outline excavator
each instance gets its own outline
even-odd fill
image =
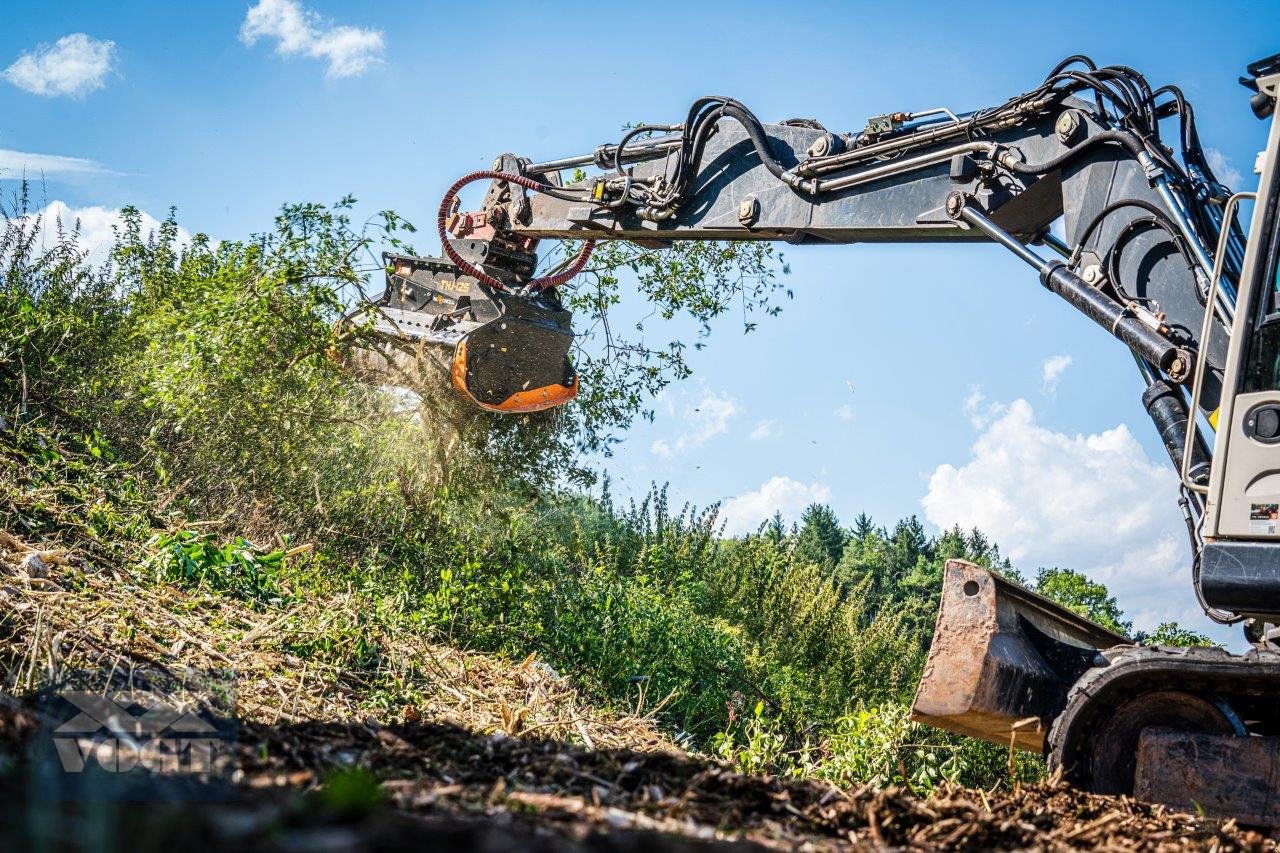
[[[1273,119],[1280,86],[1280,54],[1250,64],[1241,79],[1258,120],[1272,120],[1266,149],[1257,156],[1258,190],[1236,193],[1218,181],[1199,139],[1193,106],[1176,85],[1155,86],[1130,66],[1100,66],[1080,54],[1063,60],[1035,87],[998,105],[968,112],[928,108],[876,114],[855,132],[834,131],[812,118],[767,123],[730,97],[699,97],[679,124],[640,124],[586,154],[539,162],[509,154],[447,188],[436,219],[444,257],[386,254],[387,288],[375,307],[378,333],[444,352],[453,389],[473,405],[498,413],[532,412],[566,404],[577,394],[571,316],[558,295],[585,266],[599,240],[622,240],[657,248],[678,240],[772,240],[795,244],[987,242],[1011,253],[1030,267],[1041,286],[1130,350],[1143,386],[1141,398],[1178,477],[1191,554],[1191,585],[1205,614],[1217,622],[1242,625],[1249,649],[1143,647],[985,568],[961,561],[947,563],[936,630],[911,712],[917,721],[1045,756],[1050,770],[1085,791],[1122,795],[1280,828],[1280,257],[1280,122]],[[538,245],[543,240],[569,241],[569,258],[538,275]],[[479,210],[462,212],[457,194],[477,180],[488,184]]]

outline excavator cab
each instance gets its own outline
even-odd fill
[[[1257,623],[1280,621],[1280,122],[1273,120],[1267,149],[1257,158],[1258,192],[1237,192],[1227,203],[1229,207],[1244,201],[1254,201],[1249,241],[1241,263],[1237,312],[1231,333],[1224,384],[1235,393],[1224,394],[1218,415],[1213,468],[1209,484],[1187,486],[1206,495],[1205,541],[1199,580],[1204,600],[1213,609],[1252,616]],[[1251,66],[1255,113],[1262,107],[1269,116],[1280,85],[1280,55]],[[1219,286],[1220,269],[1216,271],[1213,286]]]

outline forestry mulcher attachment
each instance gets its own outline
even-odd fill
[[[1191,105],[1176,86],[1152,87],[1138,71],[1073,56],[1056,65],[1040,85],[997,106],[966,112],[937,108],[874,115],[857,132],[836,132],[809,118],[764,124],[744,105],[726,96],[697,99],[681,124],[637,126],[590,153],[540,163],[503,154],[490,170],[467,175],[446,191],[437,222],[445,258],[389,256],[383,327],[389,335],[452,349],[452,382],[463,395],[487,410],[525,412],[567,403],[578,388],[568,357],[573,335],[556,291],[583,269],[597,240],[631,240],[651,247],[677,240],[775,240],[793,243],[990,241],[1033,268],[1042,286],[1130,350],[1144,387],[1142,399],[1178,473],[1191,549],[1191,584],[1206,614],[1222,623],[1242,623],[1253,650],[1241,656],[1216,649],[1162,649],[1137,646],[994,573],[959,561],[947,565],[937,630],[914,705],[915,719],[997,743],[1040,752],[1070,781],[1092,791],[1123,793],[1280,827],[1280,655],[1275,644],[1280,611],[1280,125],[1274,122],[1257,164],[1258,192],[1231,192],[1217,180],[1201,147]],[[1279,55],[1248,66],[1249,105],[1260,119],[1272,118],[1280,82]],[[537,244],[542,239],[569,240],[573,257],[551,274],[537,275]],[[456,194],[472,181],[487,181],[487,195],[476,212],[459,212]],[[1247,229],[1239,224],[1242,200],[1253,205]],[[570,184],[561,175],[586,169]]]
[[[450,374],[454,388],[474,405],[494,412],[521,413],[550,408],[570,401],[577,394],[578,380],[568,356],[573,337],[570,325],[570,312],[562,307],[553,292],[522,292],[495,287],[463,274],[448,260],[385,253],[389,282],[377,308],[376,329],[390,339],[447,347],[452,351]],[[480,244],[476,252],[489,248]]]

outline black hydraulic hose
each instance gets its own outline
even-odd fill
[[[677,154],[670,191],[650,202],[660,205],[673,203],[687,194],[689,184],[700,163],[705,144],[721,117],[729,117],[742,125],[761,162],[774,177],[783,180],[786,169],[774,156],[761,122],[745,105],[731,98],[716,96],[705,96],[694,101],[685,124],[681,146]]]
[[[1075,54],[1064,59],[1057,64],[1047,76],[1050,78],[1054,77],[1066,70],[1071,65],[1077,63],[1083,64],[1092,72],[1097,70],[1097,65],[1091,58],[1086,55],[1080,54]]]
[[[1168,94],[1172,97],[1179,119],[1181,141],[1184,157],[1191,156],[1199,159],[1202,155],[1194,117],[1194,110],[1178,86],[1170,84],[1161,87],[1153,92],[1153,99],[1163,94]]]
[[[723,113],[737,120],[745,129],[761,161],[772,175],[780,179],[786,170],[782,164],[775,159],[769,146],[767,137],[759,120],[748,110],[736,101],[729,101],[723,108]]]
[[[1066,71],[1052,77],[1046,82],[1056,83],[1066,81],[1070,81],[1065,89],[1066,93],[1085,88],[1093,90],[1100,115],[1107,114],[1103,102],[1104,97],[1124,113],[1131,113],[1134,107],[1123,93],[1118,92],[1091,74],[1075,71]]]
[[[1119,259],[1123,249],[1138,231],[1145,226],[1157,227],[1164,231],[1171,239],[1175,248],[1180,254],[1194,278],[1195,261],[1183,241],[1181,234],[1167,219],[1159,216],[1138,217],[1127,222],[1117,234],[1111,248],[1106,257],[1107,274],[1116,293],[1124,299],[1137,299],[1125,291],[1120,280]],[[1200,303],[1204,304],[1206,294],[1199,293],[1198,288],[1196,292]]]
[[[1176,226],[1159,207],[1143,199],[1120,199],[1110,203],[1100,210],[1087,224],[1076,241],[1077,245],[1081,247],[1087,246],[1095,231],[1110,214],[1120,209],[1132,207],[1147,211],[1159,226],[1169,234],[1176,248],[1187,263],[1189,268],[1194,268],[1195,260],[1181,233]],[[1113,285],[1119,288],[1119,284],[1113,276]]]
[[[1098,81],[1105,81],[1109,80],[1115,82],[1115,90],[1121,94],[1128,107],[1128,112],[1131,114],[1139,111],[1142,107],[1142,95],[1135,83],[1125,75],[1112,68],[1102,68],[1092,74]]]
[[[1120,73],[1129,79],[1138,89],[1146,102],[1150,103],[1153,99],[1153,93],[1146,77],[1136,70],[1128,66],[1122,65],[1116,65],[1114,66],[1107,66],[1109,70]]]
[[[1010,161],[1001,163],[1011,171],[1022,174],[1040,175],[1058,168],[1064,165],[1082,154],[1087,150],[1107,142],[1121,143],[1135,158],[1147,153],[1147,149],[1135,135],[1126,131],[1108,130],[1094,134],[1057,157],[1040,164],[1029,164]]]

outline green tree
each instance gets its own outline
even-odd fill
[[[788,533],[785,521],[780,511],[775,511],[774,515],[762,526],[762,535],[774,545],[780,547],[787,537]]]
[[[1182,647],[1205,646],[1215,645],[1210,638],[1191,629],[1184,628],[1174,621],[1160,623],[1152,632],[1139,632],[1134,636],[1137,642],[1144,645]]]
[[[850,538],[854,541],[860,543],[864,542],[875,533],[877,529],[872,520],[864,511],[856,517],[850,532]]]
[[[687,359],[691,337],[693,350],[705,348],[714,321],[731,310],[740,317],[743,334],[756,330],[758,317],[780,314],[779,296],[793,296],[778,279],[790,271],[784,259],[769,242],[675,242],[658,250],[622,242],[599,243],[587,268],[561,290],[562,299],[575,314],[574,364],[581,378],[579,397],[559,412],[554,440],[566,451],[560,454],[563,465],[578,479],[591,481],[593,473],[577,463],[577,452],[609,454],[619,436],[637,416],[653,420],[652,397],[673,382],[687,378],[693,373]],[[612,323],[612,313],[620,305],[636,297],[646,303],[643,320],[625,327]],[[542,259],[549,268],[578,252],[576,244],[562,243]],[[665,342],[654,338],[671,335]]]
[[[799,559],[821,567],[833,567],[839,562],[844,550],[847,539],[845,531],[840,527],[838,518],[829,506],[815,503],[807,507],[802,516],[800,530],[795,547],[795,555]]]
[[[1043,567],[1037,572],[1036,591],[1074,611],[1120,634],[1129,635],[1133,624],[1125,619],[1123,613],[1105,585],[1091,580],[1082,573],[1069,569]]]

